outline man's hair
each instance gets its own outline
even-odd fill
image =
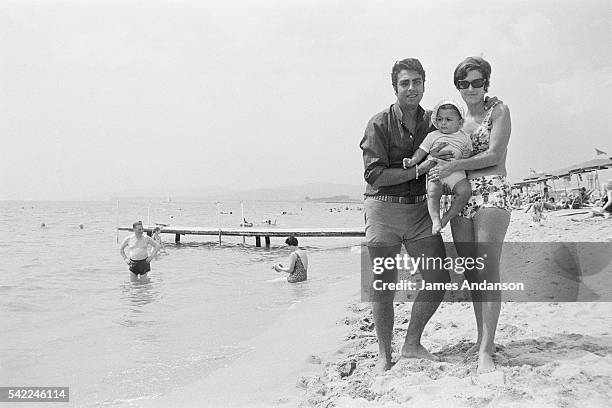
[[[153,232],[160,232],[161,230],[162,229],[158,226],[154,228]]]
[[[444,104],[440,106],[439,106],[437,110],[438,113],[441,110],[451,110],[455,112],[459,117],[461,119],[462,119],[462,115],[458,108],[455,105],[451,104]]]
[[[454,75],[454,83],[457,88],[458,81],[465,79],[470,71],[475,70],[481,73],[482,77],[485,79],[484,90],[487,93],[490,82],[491,70],[491,65],[487,61],[480,57],[468,57],[463,61],[455,68]]]
[[[296,246],[298,245],[298,241],[296,237],[294,236],[289,236],[285,241],[286,244],[292,246]]]
[[[137,221],[133,223],[133,228],[136,228],[137,225],[143,225],[142,221]]]
[[[397,87],[398,77],[399,73],[403,70],[411,70],[416,72],[421,75],[424,83],[425,79],[425,72],[419,60],[415,58],[407,58],[400,61],[396,61],[393,66],[391,75],[392,79],[392,84],[393,88],[397,93]]]

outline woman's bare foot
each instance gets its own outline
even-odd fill
[[[407,346],[405,343],[402,348],[401,353],[402,358],[411,358],[426,359],[434,361],[440,361],[440,358],[434,355],[429,352],[420,344],[416,347],[412,346]]]
[[[375,366],[375,372],[378,374],[383,374],[390,369],[393,365],[393,364],[390,359],[386,359],[385,357],[379,357],[379,358]]]
[[[490,372],[495,371],[495,364],[491,355],[487,352],[479,352],[477,374],[482,374]]]

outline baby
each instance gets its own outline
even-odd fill
[[[449,150],[453,153],[454,159],[461,159],[470,157],[473,151],[470,137],[461,130],[463,123],[463,110],[455,101],[443,100],[434,107],[431,118],[433,124],[438,130],[430,132],[410,159],[406,158],[402,161],[404,168],[412,167],[418,164],[427,156],[429,152],[442,144],[447,144],[442,150]],[[438,234],[444,226],[464,208],[471,195],[471,187],[464,171],[457,171],[438,182],[429,182],[427,190],[428,198],[428,210],[433,223],[432,234]],[[444,190],[444,184],[454,193],[455,197],[449,210],[440,220],[440,200]]]

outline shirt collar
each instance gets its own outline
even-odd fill
[[[393,109],[394,113],[398,120],[398,121],[402,122],[402,112],[398,102],[393,103]],[[425,110],[419,105],[417,109],[417,124],[421,121],[425,112]]]

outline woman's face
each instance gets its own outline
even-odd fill
[[[473,104],[478,103],[484,100],[485,93],[484,86],[478,88],[474,88],[471,84],[465,89],[460,89],[459,91],[464,101],[468,104]],[[484,78],[482,74],[477,70],[472,70],[468,72],[466,77],[461,80],[471,82],[475,80],[482,79]]]

